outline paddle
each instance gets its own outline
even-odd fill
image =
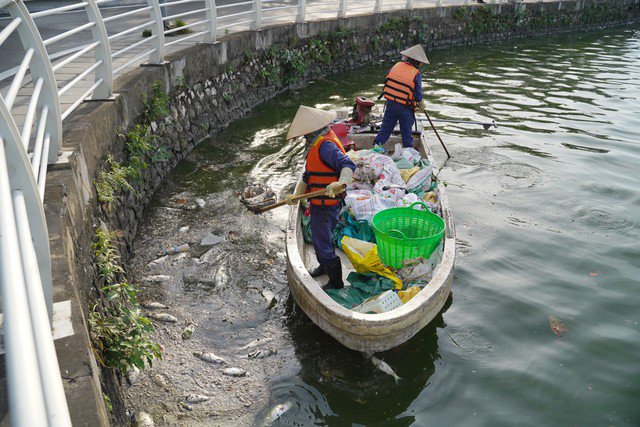
[[[276,203],[274,199],[272,202],[267,202],[267,204],[253,205],[245,202],[245,206],[251,211],[257,214],[263,213],[270,210],[283,206],[287,204],[286,199]],[[321,196],[326,196],[326,189],[327,188],[323,189],[293,197],[290,200],[295,201],[305,200],[309,198]],[[343,190],[346,189],[346,185],[343,185]]]
[[[448,159],[451,157],[443,141],[439,135],[432,121],[429,116],[425,110],[423,110],[424,113],[431,126],[446,153]]]
[[[455,123],[464,124],[479,125],[483,126],[485,130],[487,130],[492,127],[498,128],[497,127],[499,126],[494,122],[496,121],[488,122],[468,121],[462,120],[458,120],[438,119],[432,119],[433,122]],[[418,119],[423,119],[423,117],[418,117]]]

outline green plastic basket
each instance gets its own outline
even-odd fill
[[[396,268],[403,268],[402,261],[406,259],[410,259],[419,257],[428,258],[439,244],[444,232],[445,224],[443,219],[429,211],[425,203],[417,202],[408,207],[386,209],[379,212],[372,217],[372,222],[376,239],[379,257],[384,264]],[[414,209],[415,205],[422,206],[425,210]]]

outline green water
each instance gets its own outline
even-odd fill
[[[291,425],[572,426],[640,426],[640,192],[640,29],[635,28],[433,52],[424,78],[425,94],[434,117],[496,121],[500,127],[485,132],[481,127],[437,124],[452,156],[443,169],[457,231],[458,243],[453,295],[442,314],[406,344],[379,355],[403,378],[398,385],[359,355],[344,348],[313,325],[290,300],[273,311],[260,313],[283,335],[279,355],[284,355],[282,368],[268,382],[268,403],[257,410],[256,424],[279,402],[292,405],[275,423]],[[228,189],[241,189],[248,181],[265,180],[281,193],[291,188],[302,163],[302,147],[285,143],[283,135],[298,105],[348,106],[355,94],[377,96],[381,79],[389,64],[382,64],[317,82],[269,102],[196,151],[168,182],[159,197],[184,189],[227,199],[236,224],[246,222]],[[276,229],[285,224],[285,209],[260,220]],[[286,278],[281,264],[267,281],[284,285]],[[282,237],[272,237],[270,245],[282,254]],[[434,138],[431,143],[440,163],[445,157]],[[563,324],[565,332],[552,330],[550,316]]]

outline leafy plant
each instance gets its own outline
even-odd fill
[[[105,168],[100,172],[98,181],[94,182],[97,192],[98,199],[108,210],[112,203],[121,200],[121,193],[124,191],[133,191],[133,186],[128,182],[131,172],[128,167],[124,167],[114,159],[112,155],[108,155],[105,164]]]
[[[152,33],[153,32],[149,29],[144,29],[142,33],[142,37],[145,38],[151,37]]]
[[[176,83],[175,85],[176,89],[180,91],[184,91],[188,89],[188,85],[184,76],[178,76],[176,79]]]
[[[283,67],[285,83],[293,83],[299,80],[306,70],[307,66],[305,58],[300,50],[290,49],[286,49],[281,52],[280,57]]]
[[[168,107],[169,103],[169,98],[164,91],[161,81],[157,81],[152,84],[151,92],[151,96],[145,94],[143,101],[144,108],[143,117],[143,121],[147,123],[158,120],[168,115],[169,111]]]
[[[187,28],[173,32],[175,33],[172,34],[179,35],[191,34],[191,29]],[[183,20],[179,19],[177,19],[174,23],[174,28],[180,28],[185,26],[186,24]]]
[[[331,61],[332,55],[326,42],[320,39],[312,38],[309,42],[309,54],[311,59],[320,62],[327,64]]]

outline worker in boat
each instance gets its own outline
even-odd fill
[[[422,90],[422,81],[419,67],[423,64],[428,64],[429,62],[421,45],[416,45],[401,52],[402,59],[389,70],[386,76],[383,92],[378,99],[385,97],[386,103],[381,129],[375,139],[375,144],[381,147],[387,142],[397,123],[399,122],[402,136],[402,143],[404,147],[413,147],[412,128],[415,122],[415,108],[425,109]]]
[[[294,194],[287,197],[287,204],[294,205],[298,201],[292,201],[292,197],[326,188],[326,196],[310,198],[311,210],[310,220],[312,239],[319,267],[309,272],[313,278],[324,274],[328,275],[329,281],[321,288],[325,290],[343,288],[341,259],[336,254],[333,242],[333,232],[338,221],[343,202],[344,187],[353,181],[353,173],[356,167],[353,161],[345,154],[345,150],[337,136],[328,126],[336,117],[336,113],[300,105],[288,131],[287,140],[301,136],[305,138],[307,147],[305,168],[302,180],[297,184]]]

